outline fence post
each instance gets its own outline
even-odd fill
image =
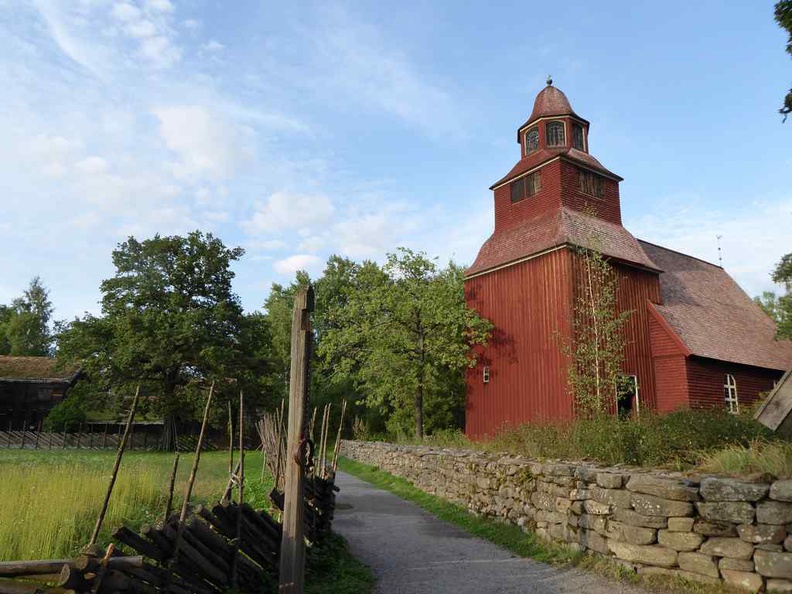
[[[294,299],[291,339],[291,356],[288,433],[285,466],[283,529],[281,548],[279,593],[284,594],[303,594],[305,558],[304,525],[304,470],[307,460],[306,446],[310,447],[306,439],[306,427],[305,416],[308,408],[309,366],[312,341],[311,315],[314,305],[314,289],[310,286],[299,289]]]

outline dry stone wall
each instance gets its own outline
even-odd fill
[[[643,574],[676,576],[703,582],[723,582],[754,592],[766,591],[792,592],[792,479],[769,483],[709,476],[692,477],[670,472],[622,467],[606,467],[589,463],[541,462],[526,458],[469,451],[344,440],[342,450],[345,456],[411,481],[418,488],[464,506],[475,513],[509,521],[550,540],[564,543],[574,548],[614,558]]]

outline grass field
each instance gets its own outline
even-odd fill
[[[74,557],[88,541],[103,501],[115,458],[114,452],[0,450],[0,560]],[[168,485],[174,454],[133,452],[125,455],[100,537],[100,544],[108,543],[110,530],[122,523],[134,528],[162,518],[166,506]],[[342,538],[332,535],[324,545],[309,550],[306,592],[316,594],[322,593],[369,594],[374,581],[370,571],[349,554]],[[193,503],[218,501],[228,481],[228,453],[213,452],[202,454],[192,498]],[[262,455],[249,452],[246,456],[246,500],[257,508],[269,508],[268,494],[272,487],[272,480],[267,472],[261,482]],[[180,505],[193,460],[193,454],[181,454],[175,492],[175,507]]]

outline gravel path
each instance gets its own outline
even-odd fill
[[[644,594],[644,590],[577,569],[553,567],[533,560],[516,557],[507,550],[485,540],[472,536],[461,529],[436,518],[415,505],[340,471],[336,480],[340,488],[333,528],[347,539],[353,554],[372,569],[378,580],[377,592],[381,594],[496,594],[529,593],[543,594],[558,593],[591,594]]]

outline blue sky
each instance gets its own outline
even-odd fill
[[[330,253],[378,260],[400,245],[468,264],[493,227],[491,185],[520,158],[514,131],[526,118],[549,72],[579,114],[591,121],[590,150],[606,167],[626,178],[621,187],[624,224],[638,237],[717,262],[716,235],[722,235],[724,265],[750,294],[773,288],[768,276],[776,260],[792,249],[791,122],[782,124],[777,112],[789,84],[792,62],[784,52],[785,34],[772,20],[773,2],[567,2],[554,4],[517,2],[293,2],[172,0],[0,0],[0,179],[4,188],[0,208],[0,304],[19,294],[34,274],[42,275],[61,319],[97,309],[99,282],[113,273],[109,252],[128,236],[183,233],[198,227],[248,251],[236,269],[235,287],[248,311],[260,307],[272,282],[286,282],[298,267],[317,274]]]

